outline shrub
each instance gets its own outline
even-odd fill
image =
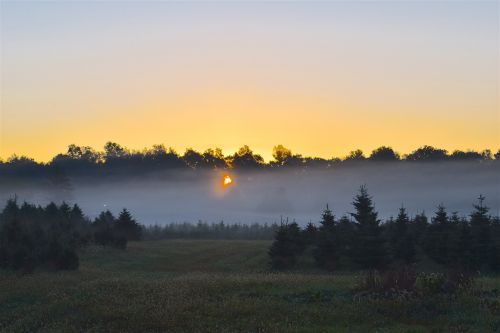
[[[373,270],[369,271],[362,276],[357,287],[357,291],[378,292],[400,292],[405,291],[410,292],[414,291],[417,278],[417,274],[413,266],[404,266],[397,269],[380,272]]]
[[[441,273],[421,273],[417,275],[416,284],[416,290],[424,295],[431,295],[440,293],[444,284],[446,281],[446,276]]]

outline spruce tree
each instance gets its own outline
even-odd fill
[[[422,246],[422,240],[428,226],[429,225],[427,215],[426,217],[425,211],[421,213],[416,215],[411,222],[410,229],[411,234],[412,234],[416,244],[420,246]]]
[[[404,207],[401,207],[398,215],[395,221],[390,225],[389,234],[389,241],[392,259],[397,263],[411,264],[415,262],[415,257],[416,253],[414,237],[410,232],[409,227],[410,222],[408,216]]]
[[[95,244],[106,246],[113,245],[114,241],[114,228],[115,218],[111,212],[108,210],[100,213],[100,215],[96,218],[92,224],[93,233]]]
[[[453,228],[445,208],[443,205],[439,205],[431,222],[426,231],[423,242],[425,252],[431,259],[440,264],[449,265],[453,262],[453,258],[455,246],[453,243]]]
[[[128,241],[135,241],[140,240],[142,231],[141,227],[132,216],[128,210],[124,208],[120,213],[118,219],[116,220],[115,227],[120,237],[124,237]]]
[[[490,235],[491,227],[490,229],[491,219],[489,215],[488,216],[489,208],[483,205],[484,198],[481,194],[478,199],[478,205],[473,205],[474,211],[470,214],[471,244],[471,251],[474,258],[475,266],[476,269],[493,269],[496,264],[494,261],[494,249]]]
[[[333,270],[337,268],[339,259],[335,227],[335,217],[327,205],[322,214],[322,218],[320,222],[320,226],[318,230],[317,241],[317,245],[313,253],[315,259],[318,266],[329,270]]]
[[[316,241],[318,230],[318,228],[311,222],[309,222],[306,226],[304,230],[302,231],[304,243],[309,246],[309,245],[313,245],[317,242]]]
[[[356,212],[350,214],[354,218],[356,227],[356,239],[352,255],[355,262],[363,269],[378,269],[384,267],[387,262],[387,254],[380,224],[378,218],[378,214],[375,210],[371,197],[369,196],[365,186],[361,186],[358,195],[355,196],[353,203]]]
[[[457,238],[455,258],[455,262],[456,266],[462,270],[469,271],[475,267],[475,260],[472,251],[472,242],[471,231],[469,223],[466,218],[459,218],[457,225]],[[456,218],[452,216],[452,221]]]
[[[301,236],[301,232],[297,223],[294,222],[290,224],[286,223],[282,223],[275,233],[275,238],[268,252],[271,260],[271,266],[275,269],[284,269],[293,267],[295,265],[297,258],[304,250],[304,245]]]
[[[336,246],[338,252],[339,260],[339,267],[344,267],[348,268],[352,266],[352,261],[351,263],[353,245],[355,241],[356,227],[354,223],[345,215],[343,215],[336,224],[335,228],[336,234],[337,245]]]

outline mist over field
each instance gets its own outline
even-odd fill
[[[142,224],[158,224],[202,221],[234,223],[266,223],[279,222],[282,215],[303,225],[310,221],[317,222],[327,202],[337,217],[352,211],[351,200],[361,184],[365,184],[373,198],[380,217],[384,219],[397,214],[398,208],[404,205],[412,216],[424,210],[428,216],[432,215],[437,205],[443,204],[450,213],[456,211],[461,215],[468,215],[479,193],[484,195],[493,215],[498,215],[500,208],[500,169],[496,163],[381,163],[345,166],[328,169],[303,169],[244,171],[170,171],[160,174],[152,174],[127,178],[99,180],[78,178],[69,180],[62,184],[52,181],[43,181],[36,184],[11,182],[0,187],[0,198],[4,203],[7,198],[17,195],[18,199],[41,204],[51,201],[77,203],[93,218],[104,208],[116,213],[124,207],[128,208]],[[221,187],[221,178],[226,173],[234,177],[234,186]]]

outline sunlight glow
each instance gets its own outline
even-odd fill
[[[223,179],[223,184],[224,186],[228,186],[232,184],[233,183],[233,179],[228,175],[225,175]]]

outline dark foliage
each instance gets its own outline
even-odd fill
[[[371,154],[369,158],[370,160],[375,161],[396,161],[400,159],[399,154],[395,152],[392,148],[383,146],[374,150]]]
[[[396,220],[392,220],[386,223],[385,227],[387,231],[387,239],[389,244],[390,252],[393,261],[398,264],[402,263],[407,265],[415,262],[416,258],[415,237],[410,230],[410,221],[405,209],[403,206],[400,210]]]
[[[64,203],[59,206],[52,203],[43,208],[25,203],[19,207],[17,200],[13,199],[8,201],[0,216],[0,267],[30,272],[39,266],[55,269],[78,269],[79,262],[77,254],[77,249],[88,242],[90,237],[88,230],[89,221],[82,216],[80,208],[76,205],[71,207]]]
[[[488,215],[489,208],[484,205],[484,197],[480,196],[478,204],[473,205],[474,209],[469,218],[459,217],[456,213],[448,214],[444,206],[439,205],[429,224],[425,213],[417,214],[413,219],[409,217],[404,208],[400,208],[397,218],[380,224],[372,200],[365,187],[361,187],[353,202],[355,212],[351,214],[353,221],[344,215],[338,222],[328,207],[324,210],[318,229],[310,222],[302,232],[296,232],[296,225],[293,226],[294,231],[290,234],[288,225],[281,226],[276,234],[271,255],[277,258],[276,266],[282,268],[293,266],[297,255],[303,252],[294,249],[312,245],[312,254],[318,267],[331,271],[340,269],[373,271],[378,270],[391,270],[396,277],[399,273],[393,271],[401,267],[409,267],[416,263],[419,258],[426,257],[451,272],[455,272],[465,279],[474,272],[498,272],[500,268],[500,218]],[[377,279],[383,278],[377,275]]]
[[[109,211],[101,213],[92,224],[77,205],[70,206],[64,202],[59,206],[51,202],[45,207],[37,206],[26,203],[19,205],[15,198],[7,201],[6,206],[0,214],[0,268],[19,270],[28,273],[39,267],[51,269],[64,269],[73,270],[78,268],[79,264],[78,250],[92,242],[102,245],[110,245],[122,248],[126,247],[127,240],[138,240],[142,228],[130,216],[129,212],[124,210],[117,221]]]
[[[248,225],[246,224],[226,224],[223,222],[212,224],[201,222],[196,224],[186,223],[177,224],[173,223],[162,226],[158,225],[143,227],[142,236],[144,240],[177,239],[203,239],[252,240],[269,240],[273,239],[275,232],[279,228],[278,224],[260,224],[256,223]]]
[[[322,267],[329,270],[333,270],[337,268],[339,259],[339,247],[338,240],[339,238],[337,234],[335,217],[327,206],[322,215],[322,219],[321,219],[316,242],[316,247],[314,250],[314,257],[318,266]]]
[[[271,261],[271,267],[275,269],[283,269],[292,267],[295,265],[297,256],[301,254],[304,250],[304,244],[298,224],[294,222],[292,223],[282,223],[276,232],[274,241],[269,250],[269,254]]]
[[[36,179],[41,178],[52,183],[61,193],[61,198],[69,198],[62,195],[70,187],[69,178],[83,176],[100,177],[116,177],[140,175],[168,170],[185,169],[189,170],[220,169],[230,168],[251,170],[256,169],[279,169],[285,167],[312,168],[329,168],[367,161],[382,161],[395,163],[428,161],[433,162],[450,161],[487,162],[500,160],[500,151],[493,155],[491,151],[485,150],[481,152],[471,151],[455,151],[450,154],[445,150],[426,145],[402,157],[390,147],[384,146],[374,149],[367,159],[361,150],[354,150],[342,159],[335,157],[328,159],[303,156],[299,154],[293,154],[291,150],[281,145],[275,146],[273,150],[273,160],[265,164],[261,155],[254,153],[246,144],[234,154],[225,156],[220,148],[208,149],[202,153],[189,147],[182,156],[171,148],[167,148],[163,145],[154,145],[150,148],[139,151],[133,151],[113,142],[107,142],[103,151],[96,151],[91,147],[85,146],[69,145],[66,153],[58,154],[47,164],[37,162],[26,156],[13,156],[4,162],[0,161],[0,178],[11,179],[15,178],[28,179]]]
[[[378,214],[375,210],[371,197],[369,196],[365,186],[360,187],[359,194],[355,196],[353,204],[355,212],[351,213],[356,227],[356,232],[355,241],[353,245],[353,259],[363,269],[375,269],[384,267],[388,260],[385,244],[385,240],[382,234],[382,229],[378,218]]]

